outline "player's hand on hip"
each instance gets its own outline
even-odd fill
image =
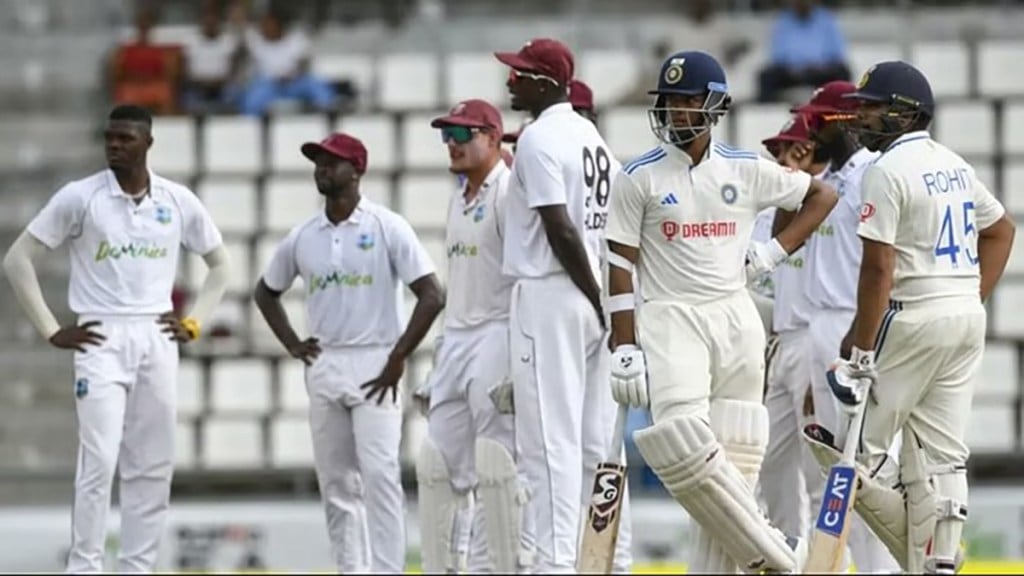
[[[636,345],[621,345],[616,347],[611,356],[610,377],[613,398],[620,404],[636,408],[645,409],[649,406],[648,386],[645,359],[643,352]]]
[[[312,337],[288,347],[288,351],[291,356],[302,361],[305,365],[310,366],[314,363],[322,351],[317,338]]]
[[[501,414],[510,414],[514,413],[514,404],[513,383],[511,379],[505,378],[497,385],[490,390],[489,395],[494,405],[497,412]]]
[[[391,392],[392,403],[397,402],[398,384],[404,372],[404,360],[393,356],[389,356],[388,360],[379,376],[375,379],[368,382],[362,385],[361,389],[367,390],[364,397],[368,400],[376,398],[376,404],[380,405],[389,391]]]
[[[748,281],[763,274],[772,272],[788,255],[778,242],[777,240],[773,239],[767,242],[751,242],[746,252],[745,263],[745,268]]]
[[[98,321],[89,321],[78,325],[74,325],[61,328],[49,338],[49,342],[55,347],[63,349],[75,350],[79,352],[87,352],[86,345],[99,346],[105,341],[106,337],[94,329],[102,324]]]
[[[171,340],[176,342],[185,343],[194,340],[193,336],[174,312],[166,312],[158,316],[157,323],[163,326],[161,332],[169,334]]]
[[[839,401],[840,407],[844,412],[852,414],[866,398],[871,386],[876,382],[877,373],[874,363],[874,351],[862,351],[854,346],[849,360],[837,359],[826,375],[828,385],[833,395]]]

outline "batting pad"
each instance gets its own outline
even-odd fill
[[[501,443],[487,438],[477,438],[475,446],[475,458],[478,480],[477,497],[484,510],[488,556],[495,572],[512,574],[517,572],[521,540],[522,512],[526,499],[518,481],[516,466],[512,456]]]
[[[771,570],[789,572],[795,568],[795,557],[782,534],[768,524],[742,474],[728,459],[722,446],[705,420],[694,416],[680,416],[660,423],[635,433],[634,440],[643,457],[673,496],[687,511],[699,526],[720,544],[730,557],[748,571]]]
[[[465,572],[465,551],[462,546],[463,534],[468,535],[468,524],[470,520],[470,494],[458,495],[452,489],[447,465],[442,454],[428,437],[423,442],[416,464],[420,529],[422,540],[422,569],[424,573]]]

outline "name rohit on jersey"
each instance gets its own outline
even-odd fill
[[[933,196],[952,192],[969,190],[969,179],[968,170],[964,168],[954,168],[946,170],[939,170],[932,172],[921,174],[924,184],[929,196]]]
[[[667,241],[672,241],[678,238],[684,240],[695,238],[732,237],[736,235],[737,231],[736,221],[719,221],[691,223],[666,220],[661,222],[661,230]]]

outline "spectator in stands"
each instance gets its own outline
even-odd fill
[[[199,33],[186,45],[186,85],[184,95],[185,108],[192,113],[226,107],[233,98],[235,84],[238,81],[244,59],[244,53],[239,35],[223,30],[225,20],[222,5],[218,0],[204,0],[201,10]]]
[[[163,115],[177,113],[182,74],[182,51],[180,46],[153,44],[151,34],[158,18],[154,4],[145,4],[136,12],[135,35],[132,40],[120,44],[115,50],[110,61],[110,82],[112,96],[115,104],[135,104],[149,109],[151,113]]]
[[[670,51],[681,48],[699,49],[710,54],[727,69],[731,68],[740,57],[750,50],[751,44],[748,38],[740,37],[729,19],[716,18],[714,0],[685,0],[687,18],[673,39],[673,50],[666,51],[663,58],[657,59],[658,71]]]
[[[842,33],[833,14],[815,0],[791,0],[790,5],[778,15],[772,32],[769,65],[759,74],[759,102],[773,102],[781,100],[787,90],[804,87],[812,88],[834,80],[849,80],[850,74],[846,61],[846,48]]]
[[[271,5],[262,18],[258,31],[251,28],[246,31],[245,42],[248,54],[252,61],[254,76],[242,95],[241,112],[250,115],[263,115],[275,101],[284,99],[300,101],[321,111],[331,110],[335,104],[335,92],[328,82],[313,75],[310,70],[310,42],[305,32],[299,28],[291,26],[291,20],[285,8],[278,4]]]

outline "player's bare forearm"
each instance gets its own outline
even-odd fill
[[[887,308],[891,289],[895,262],[895,251],[893,246],[863,238],[863,253],[858,284],[856,317],[854,321],[852,345],[862,350],[873,350],[884,313]]]
[[[980,293],[982,301],[986,301],[991,294],[1003,273],[1007,264],[1015,235],[1015,224],[1007,214],[994,224],[980,231],[978,239],[978,255],[980,270]]]
[[[295,332],[291,324],[286,311],[281,302],[281,293],[270,289],[261,278],[254,291],[254,300],[258,309],[277,339],[286,349],[291,350],[300,344],[301,340]]]
[[[793,220],[797,213],[796,211],[788,211],[780,208],[775,211],[772,224],[771,231],[772,238],[778,236]]]
[[[612,346],[631,344],[635,345],[636,341],[635,334],[635,315],[634,310],[621,310],[611,313],[612,335]],[[632,280],[632,273],[620,267],[609,265],[609,296],[624,295],[634,298],[634,288]],[[631,263],[635,264],[640,256],[637,248],[609,241],[609,250],[623,257]]]
[[[799,210],[788,225],[776,235],[776,239],[786,252],[791,254],[801,246],[820,225],[825,219],[838,201],[838,196],[832,187],[818,180],[812,180],[810,188]]]
[[[546,236],[554,254],[573,282],[596,308],[600,306],[600,290],[596,279],[591,269],[588,257],[582,241],[570,219],[564,205],[551,205],[537,208],[544,226]]]
[[[444,307],[444,290],[435,274],[429,274],[416,280],[409,285],[411,291],[415,294],[417,301],[410,319],[404,332],[398,340],[392,350],[391,357],[397,360],[406,360],[419,345],[427,334],[431,326]]]

